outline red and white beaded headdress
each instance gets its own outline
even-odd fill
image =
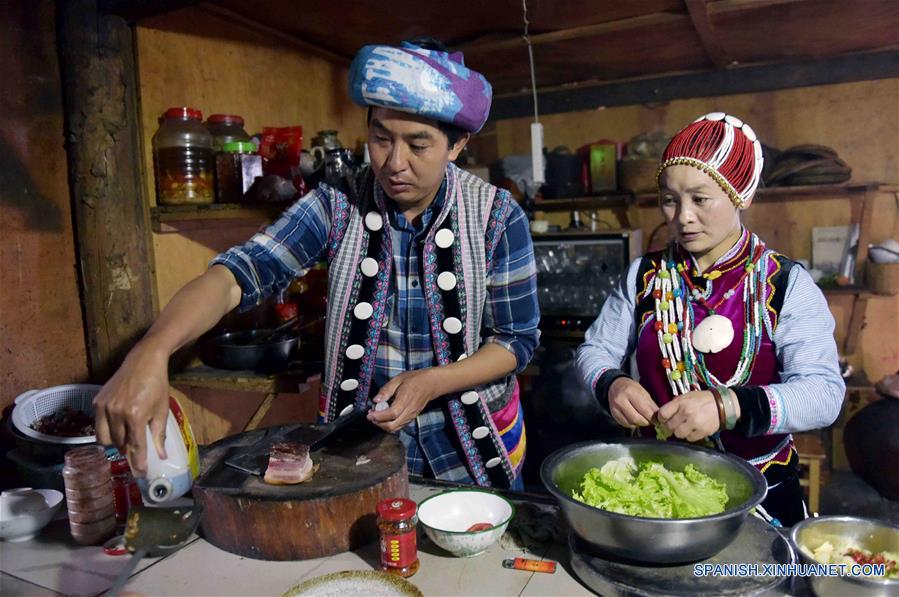
[[[745,208],[759,184],[763,165],[762,147],[751,127],[735,117],[721,112],[713,112],[701,117],[675,135],[664,152],[657,174],[657,184],[664,169],[673,165],[690,165],[698,168],[713,178],[728,195],[737,208]]]

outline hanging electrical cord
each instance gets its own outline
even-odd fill
[[[524,29],[523,34],[523,38],[527,46],[528,51],[530,72],[533,98],[534,112],[534,123],[539,122],[538,113],[538,102],[536,84],[535,70],[533,54],[533,48],[528,34],[529,22],[527,15],[527,0],[522,0]]]
[[[543,155],[543,128],[539,120],[539,116],[533,48],[528,34],[529,24],[527,13],[527,0],[522,0],[524,30],[523,37],[528,49],[528,53],[534,109],[534,121],[531,125],[531,153],[533,190],[528,194],[534,196],[538,193],[540,188],[545,182],[545,163]]]

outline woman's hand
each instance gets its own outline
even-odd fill
[[[718,431],[720,427],[720,421],[714,395],[708,391],[692,391],[677,397],[660,408],[658,414],[659,422],[676,437],[691,442],[696,442]]]
[[[620,377],[611,383],[608,393],[610,412],[614,419],[621,425],[627,428],[642,427],[651,425],[653,417],[659,409],[658,405],[654,402],[647,391],[637,382],[627,377]]]
[[[387,432],[395,433],[418,416],[430,401],[446,393],[443,387],[440,367],[435,367],[424,369],[404,372],[393,378],[384,385],[373,399],[374,404],[382,404],[390,400],[389,407],[383,410],[370,410],[366,418]]]

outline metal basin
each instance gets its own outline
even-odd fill
[[[599,555],[612,559],[654,564],[672,564],[698,561],[713,556],[732,542],[750,510],[763,501],[767,492],[766,480],[755,467],[735,456],[682,443],[651,440],[625,440],[617,443],[589,442],[572,445],[554,453],[543,462],[541,469],[542,482],[558,501],[564,516],[575,534]],[[723,513],[707,517],[684,519],[667,519],[636,517],[607,511],[587,505],[570,497],[573,490],[578,489],[586,472],[593,467],[601,468],[606,462],[629,455],[639,464],[648,460],[660,462],[672,470],[682,471],[688,463],[694,465],[696,469],[726,484],[729,500]]]
[[[824,516],[805,520],[792,527],[791,539],[805,564],[823,564],[812,558],[811,552],[821,546],[825,541],[830,541],[836,548],[839,543],[848,542],[863,549],[874,552],[884,551],[899,552],[899,527],[886,522],[858,517],[842,516]],[[861,576],[831,576],[811,575],[810,580],[815,593],[821,597],[850,595],[857,596],[892,596],[899,595],[899,579],[869,578]]]

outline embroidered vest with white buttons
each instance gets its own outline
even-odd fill
[[[329,293],[326,334],[325,363],[320,402],[320,419],[330,422],[350,406],[366,410],[372,405],[369,396],[381,329],[387,323],[387,296],[392,267],[392,247],[384,193],[369,170],[358,177],[356,202],[334,188],[332,222],[327,246],[329,266]],[[449,164],[446,171],[446,201],[426,236],[421,256],[424,271],[423,292],[428,310],[434,354],[439,365],[446,365],[476,352],[481,344],[480,332],[487,295],[488,268],[512,203],[511,194]],[[469,473],[479,486],[509,487],[516,476],[491,415],[507,404],[514,388],[514,378],[510,375],[498,381],[441,398],[448,401],[448,411],[462,448]]]

